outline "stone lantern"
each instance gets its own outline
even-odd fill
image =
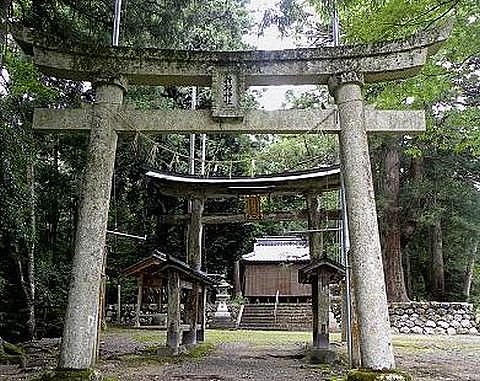
[[[233,288],[224,278],[215,287],[217,291],[216,296],[215,305],[216,303],[216,310],[214,314],[211,326],[213,328],[234,328],[235,325],[230,312],[228,309],[227,303],[230,298],[229,290]]]

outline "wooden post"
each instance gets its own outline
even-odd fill
[[[317,275],[312,277],[311,289],[312,291],[312,325],[313,343],[314,347],[317,347],[321,331],[320,320],[320,303],[325,299],[318,294],[324,289],[319,287],[319,280]],[[320,229],[320,216],[318,195],[314,192],[308,192],[306,196],[308,216],[308,230]],[[309,248],[311,260],[320,258],[322,254],[322,238],[321,234],[311,233],[309,235]]]
[[[157,307],[158,313],[161,313],[162,311],[162,292],[163,288],[161,283],[158,289],[158,302]]]
[[[168,274],[168,282],[167,287],[168,299],[167,322],[167,346],[170,348],[173,355],[177,355],[179,351],[180,339],[180,281],[179,274],[175,271],[170,271]]]
[[[242,290],[240,276],[240,260],[236,260],[234,263],[234,274],[233,281],[234,293],[236,297],[241,297],[242,295]]]
[[[202,260],[202,233],[203,231],[202,216],[204,208],[205,198],[200,196],[192,197],[191,204],[191,217],[188,229],[188,242],[187,263],[193,268],[197,270],[201,270]]]
[[[121,286],[119,283],[117,286],[117,323],[120,324],[121,324]]]
[[[315,192],[310,192],[306,194],[307,207],[308,215],[308,229],[311,230],[320,229],[320,221],[321,217],[319,199],[318,200],[319,195]],[[322,234],[316,233],[309,233],[309,243],[310,255],[311,259],[316,259],[322,257],[323,245],[323,238]]]
[[[136,309],[135,320],[135,327],[140,327],[140,317],[142,304],[143,294],[143,274],[140,274],[138,280],[137,279],[138,284],[137,297]]]
[[[347,342],[347,335],[346,326],[347,313],[346,309],[347,307],[346,302],[347,304],[347,299],[345,293],[346,293],[346,289],[344,280],[341,280],[339,284],[341,300],[341,341],[343,342]]]
[[[189,325],[189,331],[184,331],[182,341],[185,346],[194,346],[197,342],[197,334],[200,302],[200,298],[199,294],[200,290],[200,285],[193,283],[192,288],[188,293],[187,300],[185,304],[186,310],[186,319]]]
[[[201,342],[205,341],[206,325],[206,320],[207,320],[206,316],[207,296],[207,288],[206,286],[202,286],[200,298],[201,302],[201,305],[199,309],[199,323],[200,327],[201,327],[197,333],[197,342]]]
[[[318,282],[318,288],[317,325],[318,329],[316,338],[315,336],[313,344],[314,348],[323,349],[329,349],[329,278],[328,274],[320,273],[317,278]]]
[[[187,263],[196,270],[200,270],[202,263],[202,233],[203,229],[202,220],[202,216],[204,208],[205,198],[201,196],[192,197],[191,204],[191,218],[188,230],[188,244]],[[184,334],[183,343],[188,346],[192,346],[196,344],[197,340],[197,327],[198,323],[199,309],[201,302],[199,299],[200,290],[199,285],[194,283],[192,289],[189,293],[185,307],[186,309],[187,323],[190,327],[190,330]]]

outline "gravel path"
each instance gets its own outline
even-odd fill
[[[339,369],[329,369],[322,366],[308,365],[301,361],[301,347],[294,345],[290,345],[279,348],[257,348],[241,343],[219,344],[215,350],[203,359],[184,361],[178,364],[167,364],[162,366],[154,365],[146,365],[141,368],[119,369],[115,366],[110,366],[109,373],[115,376],[120,380],[148,381],[152,380],[173,381],[183,380],[222,381],[252,380],[259,381],[289,381],[293,380],[300,381],[329,380],[331,376],[339,372]]]
[[[245,343],[225,343],[217,346],[216,350],[203,359],[185,361],[178,364],[147,364],[143,366],[127,367],[120,363],[111,366],[111,370],[117,368],[113,373],[121,380],[131,380],[135,381],[154,380],[172,381],[182,380],[231,381],[244,380],[267,381],[298,380],[330,380],[341,379],[342,369],[308,365],[298,358],[301,345],[288,344],[281,347],[269,346],[252,346]],[[394,335],[396,364],[399,368],[408,370],[417,381],[480,381],[480,336],[436,336]],[[122,367],[121,372],[116,366]]]
[[[480,336],[461,335],[455,336],[425,336],[409,335],[407,336],[396,336],[395,354],[397,366],[407,370],[419,381],[480,381]]]
[[[342,368],[310,365],[305,363],[301,358],[303,343],[297,343],[260,345],[244,342],[246,332],[235,332],[235,341],[227,340],[218,345],[207,356],[198,358],[189,358],[185,356],[177,358],[162,358],[148,351],[153,347],[164,347],[163,341],[141,341],[131,330],[108,332],[102,343],[99,368],[104,376],[119,381],[179,381],[183,380],[202,381],[240,381],[244,380],[263,381],[314,381],[341,380]],[[416,336],[394,335],[394,343],[397,366],[410,372],[417,381],[480,381],[480,336]],[[27,368],[23,369],[15,365],[0,365],[0,380],[31,380],[46,369],[55,366],[58,355],[59,340],[46,339],[26,345],[29,356]]]

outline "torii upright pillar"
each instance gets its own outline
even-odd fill
[[[344,179],[350,237],[350,252],[352,271],[355,283],[355,294],[358,318],[360,326],[361,358],[362,366],[371,369],[391,369],[395,367],[390,332],[390,327],[377,218],[371,167],[367,135],[364,123],[364,110],[363,99],[360,86],[363,82],[363,77],[360,73],[350,72],[332,76],[329,83],[329,87],[338,107],[341,129],[339,136],[341,152],[341,162]]]
[[[104,250],[111,188],[117,142],[117,134],[115,130],[115,116],[123,101],[124,87],[119,81],[100,81],[95,84],[96,96],[95,104],[93,108],[93,121],[91,127],[86,166],[82,189],[77,228],[75,250],[65,323],[61,349],[60,368],[71,369],[85,369],[90,368],[95,364],[98,329],[99,309],[99,295],[104,259]]]

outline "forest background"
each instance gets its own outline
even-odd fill
[[[242,37],[253,29],[260,33],[271,26],[306,46],[332,45],[330,21],[337,9],[340,21],[342,43],[351,44],[395,39],[454,20],[453,36],[428,63],[420,75],[410,80],[365,86],[365,98],[379,109],[426,109],[428,130],[419,136],[375,136],[370,142],[389,301],[428,300],[480,301],[480,195],[480,9],[476,0],[319,1],[283,0],[266,12],[260,23],[251,16],[245,0],[129,0],[123,3],[120,42],[125,46],[185,49],[232,50],[249,48]],[[0,337],[14,341],[61,334],[73,253],[79,185],[85,163],[86,134],[45,134],[32,130],[33,107],[65,108],[93,102],[94,94],[88,85],[41,75],[13,41],[9,33],[12,23],[21,23],[64,41],[110,45],[113,22],[113,2],[105,0],[8,0],[1,3],[0,187]],[[124,287],[123,302],[134,301],[133,282],[122,276],[120,271],[156,249],[185,258],[185,227],[162,224],[161,215],[186,212],[186,200],[162,196],[142,173],[146,166],[181,173],[188,173],[189,137],[185,135],[137,136],[119,138],[108,228],[147,237],[146,242],[107,236],[107,300],[113,303],[118,283]],[[257,175],[311,169],[339,162],[337,137],[314,133],[292,136],[208,135],[204,176]],[[224,274],[231,279],[234,261],[251,251],[254,238],[306,227],[303,222],[207,225],[204,230],[204,270]],[[133,86],[128,89],[127,100],[139,108],[190,108],[191,88]],[[320,88],[300,94],[291,92],[286,101],[289,108],[324,108],[330,102],[326,89]],[[301,197],[267,197],[262,202],[263,209],[305,208]],[[206,212],[243,213],[242,199],[209,200]],[[209,89],[197,89],[197,108],[210,107]],[[249,92],[246,107],[259,107],[260,90]],[[322,201],[328,207],[336,204],[330,197]],[[195,160],[198,174],[202,163],[198,155]]]

